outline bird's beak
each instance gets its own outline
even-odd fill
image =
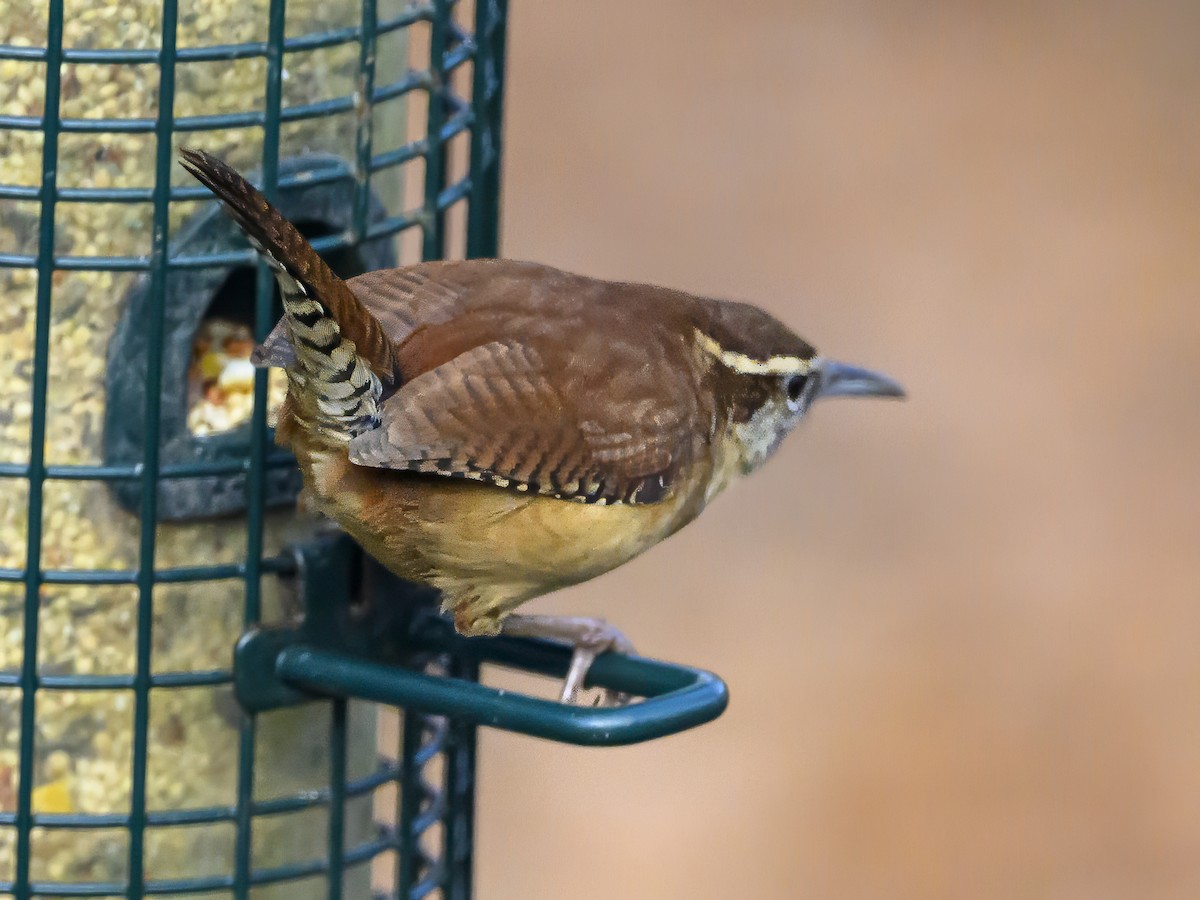
[[[905,398],[905,392],[900,384],[888,376],[863,368],[826,359],[820,366],[820,379],[816,393],[816,399],[839,396],[871,396]]]

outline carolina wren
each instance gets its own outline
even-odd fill
[[[201,150],[183,150],[183,166],[213,191],[276,273],[285,316],[256,353],[256,365],[284,367],[290,388],[278,418],[277,441],[295,452],[313,503],[398,576],[438,588],[459,632],[467,635],[536,634],[569,639],[577,648],[563,699],[572,698],[596,652],[629,648],[619,633],[594,620],[509,615],[526,600],[614,569],[691,522],[726,485],[763,465],[819,396],[904,396],[899,384],[880,374],[823,359],[810,345],[760,308],[647,285],[595,280],[532,263],[492,259],[426,263],[365,274],[345,281],[334,275],[301,234],[234,170]]]

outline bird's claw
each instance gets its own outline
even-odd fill
[[[596,658],[602,653],[610,651],[626,654],[635,652],[632,643],[617,629],[600,620],[595,620],[593,632],[581,634],[574,644],[571,660],[560,696],[560,702],[574,704],[577,700],[587,675]],[[627,694],[603,687],[594,704],[600,706],[625,706],[632,698]]]
[[[624,654],[635,653],[632,642],[620,631],[601,619],[531,615],[513,615],[504,621],[502,628],[504,633],[516,636],[539,637],[565,641],[572,645],[573,652],[560,695],[560,701],[564,703],[576,703],[589,671],[596,658],[604,652],[612,651]],[[595,705],[618,706],[627,704],[632,699],[628,694],[603,688]]]

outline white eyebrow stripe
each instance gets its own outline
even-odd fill
[[[771,356],[764,360],[756,360],[744,354],[723,349],[718,342],[703,332],[696,331],[700,347],[727,367],[739,374],[760,375],[808,374],[812,368],[812,361],[797,356]]]

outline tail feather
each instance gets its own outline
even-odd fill
[[[181,152],[183,167],[214,193],[223,203],[228,212],[277,272],[283,272],[299,283],[305,297],[319,305],[321,313],[333,319],[343,338],[353,341],[357,354],[363,358],[384,384],[391,384],[396,377],[397,365],[393,343],[384,332],[379,322],[315,251],[304,236],[284,217],[240,174],[221,160],[200,150],[184,148]],[[291,323],[311,326],[313,314],[312,307],[289,303],[285,294],[285,311]],[[300,338],[293,327],[293,336]]]
[[[221,200],[228,212],[275,271],[283,299],[284,320],[260,350],[261,363],[286,367],[292,384],[300,390],[295,408],[300,417],[343,441],[376,424],[383,384],[392,384],[398,375],[394,346],[381,325],[341,279],[332,272],[299,231],[273,207],[260,192],[224,162],[198,150],[183,149],[182,165]]]

